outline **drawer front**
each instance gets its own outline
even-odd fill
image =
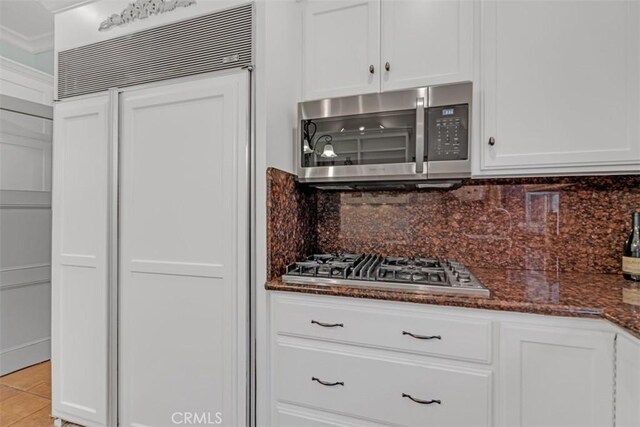
[[[370,354],[347,353],[339,347],[312,348],[294,341],[280,340],[276,347],[275,362],[275,388],[276,398],[281,401],[368,419],[373,421],[404,425],[481,426],[490,425],[491,372],[453,367],[434,366],[409,362],[393,361],[377,356],[373,350]]]
[[[369,305],[364,301],[358,301],[358,305],[343,306],[339,302],[330,305],[301,299],[275,298],[273,309],[274,328],[276,333],[326,339],[349,343],[406,351],[428,355],[487,363],[491,362],[492,325],[490,319],[441,314],[430,314],[418,307],[404,310],[397,308],[383,309]]]
[[[379,426],[386,426],[386,424],[379,424],[351,418],[325,412],[311,410],[306,408],[291,406],[293,405],[276,405],[273,426],[284,427],[370,427],[374,425]]]

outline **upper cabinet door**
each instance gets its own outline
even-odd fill
[[[376,92],[380,90],[380,0],[341,1],[309,0],[303,6],[303,96],[305,100]]]
[[[109,205],[110,105],[109,96],[105,94],[88,98],[62,101],[54,106],[54,155],[53,164],[52,227],[52,412],[54,416],[83,425],[104,426],[116,424],[110,420],[109,393],[110,382],[109,357]]]
[[[480,139],[477,146],[480,157],[480,175],[542,174],[640,171],[640,100],[639,33],[640,3],[636,0],[620,1],[598,0],[585,2],[528,0],[515,2],[501,1],[482,1],[481,6],[481,66]]]
[[[382,87],[385,91],[470,80],[472,76],[473,46],[473,2],[469,0],[382,0]]]

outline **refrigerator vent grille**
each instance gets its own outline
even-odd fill
[[[237,7],[153,28],[84,46],[58,52],[58,99],[103,91],[112,88],[124,87],[251,65],[253,61],[253,4]]]

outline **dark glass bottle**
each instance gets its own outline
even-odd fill
[[[634,212],[632,218],[632,230],[630,235],[625,244],[623,259],[623,272],[625,279],[636,281],[640,281],[640,212]]]

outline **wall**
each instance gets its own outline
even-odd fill
[[[291,172],[294,168],[294,129],[297,123],[297,103],[300,99],[301,87],[301,3],[296,0],[268,0],[257,2],[256,56],[255,155],[255,242],[253,290],[253,298],[255,332],[254,341],[256,374],[251,377],[256,381],[256,409],[257,425],[266,425],[271,418],[268,396],[270,392],[269,357],[268,351],[269,345],[268,333],[269,329],[268,293],[263,286],[267,277],[267,184],[265,172],[270,165]]]
[[[363,252],[387,255],[440,257],[454,259],[470,266],[494,268],[585,272],[590,273],[620,273],[622,248],[631,226],[631,212],[640,210],[640,176],[533,178],[469,181],[459,189],[446,191],[366,192],[317,192],[305,195],[310,191],[298,185],[292,185],[294,175],[272,170],[267,175],[272,183],[268,202],[275,207],[269,211],[269,221],[274,238],[270,239],[270,250],[278,254],[270,254],[271,278],[279,277],[287,263],[311,252]],[[292,240],[292,230],[298,230],[294,237],[306,239],[310,246],[299,247]],[[289,212],[284,224],[283,212]],[[306,200],[301,208],[300,199]]]
[[[50,353],[51,288],[50,283],[51,209],[51,150],[52,125],[51,120],[0,110],[0,375],[49,359]],[[41,79],[29,80],[30,71],[12,62],[9,69],[3,65],[0,69],[2,76],[1,93],[36,100],[51,97],[51,85],[46,89]],[[0,65],[8,64],[3,58]]]

